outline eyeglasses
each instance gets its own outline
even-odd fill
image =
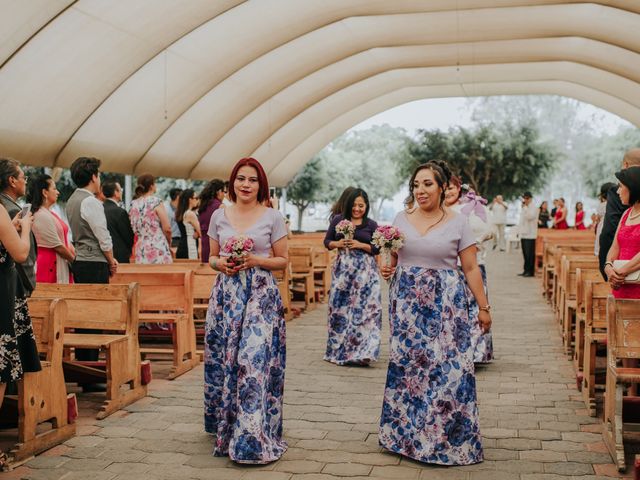
[[[12,176],[17,180],[24,180],[26,183],[28,180],[28,176],[27,176],[23,174],[20,176]]]

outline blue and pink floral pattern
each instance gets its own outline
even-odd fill
[[[285,349],[286,335],[282,300],[275,280],[271,272],[258,268],[247,270],[245,287],[238,276],[219,275],[213,288],[206,320],[205,345],[205,431],[216,435],[214,456],[228,456],[233,460],[240,463],[265,464],[279,459],[288,447],[282,439],[282,415],[286,350]]]
[[[493,350],[492,332],[490,331],[480,335],[474,348],[474,363],[483,364],[491,363],[494,357]],[[488,299],[488,290],[487,277],[485,265],[479,265],[482,275],[484,290]],[[474,311],[477,312],[478,308],[474,295],[470,295],[470,303],[473,307],[472,316]]]
[[[474,339],[481,333],[476,319],[470,318],[469,293],[462,273],[456,269],[434,269],[399,266],[390,287],[390,356],[378,439],[384,448],[422,462],[446,465],[466,465],[483,461],[483,453],[479,428],[473,355]]]
[[[374,256],[359,250],[341,250],[334,263],[333,267],[328,309],[328,340],[324,359],[339,365],[350,363],[367,364],[378,359],[380,348],[382,313],[381,300],[380,276]]]

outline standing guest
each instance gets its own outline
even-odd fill
[[[576,211],[575,218],[575,229],[578,230],[586,230],[586,227],[584,223],[584,217],[585,213],[583,209],[583,203],[581,202],[577,202],[575,207]]]
[[[370,206],[367,192],[356,187],[347,198],[343,212],[333,217],[323,242],[328,250],[339,249],[339,253],[332,267],[332,276],[328,310],[328,339],[324,360],[340,365],[351,364],[367,365],[378,359],[380,347],[382,314],[380,277],[375,257],[379,252],[371,243],[373,234],[377,227],[377,223],[368,218]],[[336,233],[336,225],[343,220],[351,221],[355,227],[354,239],[345,239],[343,235]]]
[[[564,198],[560,197],[558,200],[556,212],[554,216],[553,223],[555,229],[559,229],[561,230],[568,229],[567,216],[567,210]]]
[[[286,269],[288,262],[286,230],[282,216],[279,212],[261,205],[270,196],[266,174],[258,161],[252,158],[244,158],[237,163],[231,172],[229,196],[233,202],[231,206],[219,209],[212,216],[208,235],[210,239],[210,266],[219,272],[212,292],[206,319],[205,346],[205,431],[216,435],[214,456],[229,456],[233,461],[241,463],[263,464],[278,460],[288,447],[282,438],[282,418],[286,341],[283,303],[272,271]],[[251,238],[254,243],[253,251],[244,255],[242,262],[231,261],[222,250],[227,241],[241,235]]]
[[[553,199],[552,203],[553,207],[550,213],[550,215],[551,219],[555,219],[556,213],[557,213],[559,200],[557,199]]]
[[[598,195],[599,203],[596,212],[596,218],[594,219],[596,240],[595,241],[594,252],[597,257],[599,257],[600,247],[600,236],[603,229],[604,221],[606,210],[608,193],[615,187],[617,190],[617,185],[612,182],[607,182],[601,185],[599,196]],[[617,192],[612,194],[617,196]]]
[[[23,217],[19,213],[13,222],[4,207],[0,204],[0,406],[2,405],[7,383],[19,381],[26,372],[35,372],[41,370],[40,362],[31,321],[23,294],[24,290],[16,270],[15,262],[23,262],[28,258],[31,245],[30,239],[32,218],[30,213]],[[9,165],[3,158],[0,162],[0,184],[5,185],[8,180],[7,176],[10,172],[5,168]],[[0,469],[6,465],[9,456],[0,451]]]
[[[356,188],[352,186],[347,186],[343,191],[339,198],[333,205],[330,210],[329,222],[331,222],[336,215],[341,215],[344,211],[346,202],[349,196]]]
[[[216,210],[221,207],[225,194],[224,182],[219,179],[214,179],[206,185],[200,194],[200,202],[198,210],[198,218],[201,232],[208,232],[211,217]],[[201,259],[204,263],[208,262],[209,252],[209,243],[207,238],[201,242]]]
[[[454,211],[467,217],[472,232],[476,240],[477,262],[482,274],[482,280],[485,294],[488,299],[488,287],[486,267],[486,259],[489,241],[494,238],[494,230],[489,223],[488,210],[485,206],[487,201],[469,190],[467,185],[462,185],[460,177],[452,176],[445,193],[445,205]],[[492,332],[488,331],[479,336],[474,346],[474,363],[488,364],[493,360],[493,351]],[[477,309],[474,296],[470,295],[471,310]],[[467,192],[462,196],[463,191]]]
[[[56,203],[59,196],[59,192],[54,181],[49,175],[40,174],[30,183],[27,198],[27,202],[31,203],[31,210],[34,214],[32,229],[36,238],[38,249],[36,276],[36,282],[66,284],[73,283],[73,278],[70,272],[70,267],[75,258],[75,251],[68,239],[69,226],[51,209]]]
[[[223,200],[223,204],[222,207],[230,206],[233,205],[233,201],[230,199],[229,186],[229,182],[227,181],[225,182],[224,183],[224,190],[225,196]]]
[[[175,220],[175,209],[177,208],[179,197],[182,192],[182,188],[172,188],[169,192],[169,200],[165,201],[164,206],[168,217],[170,222],[171,232],[171,237],[170,248],[177,248],[181,237],[179,228],[177,223]]]
[[[0,202],[8,212],[10,218],[15,219],[16,215],[21,211],[21,207],[17,202],[18,199],[26,195],[27,178],[19,163],[12,159],[0,158]],[[27,259],[20,263],[16,263],[16,269],[26,297],[30,296],[36,285],[35,269],[37,254],[37,243],[35,237],[31,231],[31,247]]]
[[[120,206],[122,199],[122,189],[119,183],[114,181],[107,181],[102,186],[102,191],[105,198],[104,204],[104,209],[108,228],[112,238],[114,255],[116,259],[119,263],[130,263],[131,256],[134,243],[134,235],[128,213],[125,209]]]
[[[394,275],[389,294],[391,335],[389,361],[378,442],[385,448],[421,462],[448,465],[466,465],[482,462],[483,454],[479,426],[473,358],[473,339],[480,334],[481,328],[488,332],[491,324],[490,308],[483,288],[481,274],[476,258],[475,238],[464,216],[444,207],[445,191],[451,174],[445,162],[429,162],[417,167],[410,180],[408,202],[416,202],[417,208],[412,212],[401,212],[393,223],[405,233],[405,243],[397,255],[393,255],[392,266],[381,268],[383,276],[389,278]],[[481,308],[472,313],[468,300],[468,287]],[[460,258],[461,270],[456,266]]]
[[[94,195],[100,191],[100,181],[99,170],[101,161],[94,158],[80,157],[71,164],[71,178],[77,187],[67,202],[66,211],[72,233],[76,256],[72,269],[75,283],[82,283],[108,284],[110,275],[116,274],[117,269],[117,261],[113,255],[113,244],[107,225],[103,205]],[[98,350],[76,349],[76,360],[96,361],[98,357]],[[75,329],[79,333],[86,333],[87,329]]]
[[[621,216],[628,207],[627,205],[623,204],[617,192],[617,186],[613,185],[607,193],[606,200],[606,211],[604,216],[602,230],[599,239],[599,258],[600,270],[605,280],[607,280],[607,276],[605,270],[605,264],[607,260],[607,255],[612,244]],[[640,147],[627,151],[623,158],[622,165],[623,170],[633,166],[640,166]]]
[[[502,195],[497,195],[494,199],[490,207],[492,215],[492,221],[494,225],[494,230],[496,235],[496,239],[494,243],[494,250],[497,245],[500,251],[505,251],[506,245],[505,227],[506,223],[506,216],[508,208],[507,204],[504,201]]]
[[[135,263],[142,264],[169,264],[173,262],[170,247],[172,240],[172,233],[171,224],[163,203],[155,194],[156,190],[155,177],[150,174],[143,174],[137,178],[137,185],[135,191],[135,197],[131,204],[129,215],[132,228],[137,238],[134,248]]]
[[[178,205],[176,209],[176,221],[180,229],[181,237],[176,253],[176,258],[185,259],[198,259],[198,254],[197,240],[201,237],[200,225],[196,214],[194,211],[198,204],[198,199],[193,189],[186,189],[180,194]]]
[[[548,228],[548,223],[550,219],[550,214],[548,209],[548,205],[547,201],[543,201],[539,207],[538,218],[538,228],[544,228],[544,229]]]
[[[537,226],[538,212],[532,202],[532,194],[526,191],[523,195],[522,206],[518,228],[519,235],[521,240],[521,244],[524,263],[523,273],[517,274],[524,277],[533,277],[535,272],[535,240],[537,237]],[[560,212],[560,206],[557,211]]]

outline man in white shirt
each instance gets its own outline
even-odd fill
[[[494,199],[490,208],[492,215],[492,222],[494,226],[495,237],[494,242],[494,249],[498,246],[501,251],[505,251],[506,244],[505,235],[506,216],[508,207],[504,201],[502,195],[497,195]]]
[[[532,194],[526,191],[523,195],[523,200],[518,229],[521,241],[522,251],[524,259],[524,270],[519,275],[525,277],[533,277],[535,266],[535,245],[537,234],[537,230],[538,210],[532,202]]]

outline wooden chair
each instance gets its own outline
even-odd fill
[[[67,412],[67,393],[65,385],[62,364],[64,333],[64,325],[68,310],[65,301],[60,299],[38,299],[30,298],[28,303],[38,350],[40,354],[42,370],[38,372],[27,372],[18,383],[18,397],[6,396],[5,403],[17,404],[18,414],[18,442],[9,452],[13,464],[19,464],[31,457],[65,441],[74,436],[76,431],[75,425],[68,423]],[[37,426],[50,421],[51,428],[38,431]]]
[[[624,441],[624,429],[632,429],[637,432],[640,428],[640,423],[631,424],[624,422],[623,413],[624,395],[625,385],[640,383],[640,367],[626,367],[621,365],[623,360],[633,359],[640,360],[640,300],[616,299],[611,295],[607,302],[608,344],[605,399],[604,406],[604,440],[614,461],[617,465],[619,471],[625,470]]]
[[[168,323],[173,324],[172,337],[173,348],[141,348],[142,354],[172,354],[173,360],[173,365],[168,378],[173,379],[192,369],[200,363],[199,355],[196,350],[196,342],[195,327],[193,317],[193,293],[194,271],[190,269],[181,270],[159,269],[148,269],[146,265],[136,265],[119,272],[112,277],[112,283],[124,283],[137,282],[140,286],[139,323]]]
[[[49,284],[39,283],[33,294],[33,298],[64,298],[68,306],[68,317],[65,327],[98,330],[103,333],[67,333],[64,337],[64,347],[69,348],[81,348],[98,349],[104,352],[106,362],[103,368],[94,362],[64,361],[66,381],[76,381],[80,383],[99,383],[106,382],[106,399],[97,415],[99,420],[147,395],[147,386],[141,383],[141,364],[138,337],[138,321],[139,287],[136,283],[122,285],[108,284]]]
[[[580,377],[579,388],[582,388],[582,376],[584,356],[585,332],[585,322],[586,312],[585,307],[586,303],[585,296],[585,287],[587,280],[596,283],[604,283],[600,273],[598,269],[588,269],[576,268],[576,288],[575,335],[573,361],[575,373]]]
[[[596,417],[596,353],[597,347],[603,345],[607,338],[606,302],[610,292],[610,285],[604,281],[597,282],[585,281],[584,286],[585,317],[584,338],[583,371],[582,393],[585,404],[589,413],[592,417]]]

